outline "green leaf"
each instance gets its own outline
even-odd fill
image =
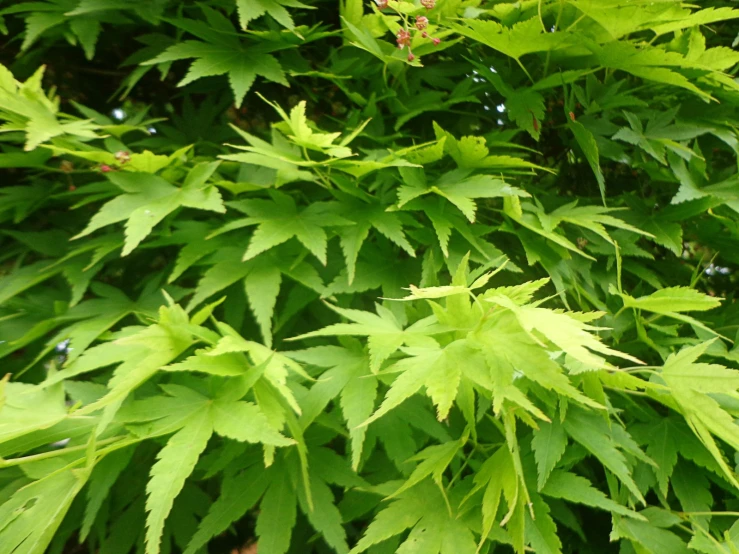
[[[86,228],[73,238],[78,239],[106,226],[126,220],[125,232],[126,238],[122,254],[125,256],[135,249],[141,241],[149,235],[154,227],[168,215],[181,206],[185,206],[220,212],[225,211],[220,195],[214,187],[198,188],[196,181],[180,188],[176,187],[159,177],[143,173],[120,173],[108,175],[111,182],[126,192],[104,204],[100,210],[90,221]]]
[[[562,544],[557,534],[557,528],[550,514],[550,510],[547,504],[539,495],[534,494],[531,496],[533,512],[533,517],[526,511],[526,534],[527,540],[535,552],[545,554],[558,554],[562,552]]]
[[[659,24],[651,27],[651,30],[658,35],[664,34],[687,28],[723,21],[739,18],[739,10],[733,9],[728,7],[716,8],[711,7],[691,13],[688,17],[683,17],[676,21]]]
[[[309,8],[311,7],[296,0],[236,0],[236,4],[242,29],[246,29],[249,23],[253,20],[260,17],[266,13],[287,29],[294,30],[294,21],[285,7],[298,8]]]
[[[146,550],[147,554],[158,554],[165,521],[171,510],[175,499],[182,489],[187,478],[193,471],[199,457],[205,449],[213,431],[213,427],[209,417],[204,413],[199,417],[195,417],[179,431],[172,436],[158,454],[156,463],[152,466],[150,479],[147,485],[147,496],[146,509],[147,513]]]
[[[425,369],[431,364],[435,363],[440,354],[438,353],[431,353],[425,356],[418,356],[397,362],[393,368],[396,370],[404,370],[392,383],[382,403],[372,416],[363,422],[361,426],[366,426],[380,418],[401,404],[406,400],[418,392],[424,384],[426,377]]]
[[[90,474],[89,469],[81,467],[75,468],[65,468],[63,463],[53,468],[59,471],[51,471],[48,476],[19,488],[0,506],[0,520],[3,524],[0,534],[1,552],[6,553],[41,554],[45,553],[75,497],[84,486]]]
[[[663,495],[667,496],[668,488],[668,484],[674,468],[678,460],[678,443],[675,438],[672,423],[668,418],[664,418],[657,423],[650,422],[648,429],[644,429],[643,434],[646,444],[646,451],[649,456],[657,464],[653,469],[656,475],[659,486]]]
[[[377,315],[363,311],[329,306],[333,310],[353,322],[333,324],[320,330],[295,337],[294,340],[320,336],[368,336],[368,345],[370,357],[370,368],[373,373],[377,372],[382,364],[386,360],[404,344],[415,345],[436,346],[435,342],[426,337],[433,328],[429,329],[430,320],[421,320],[403,331],[393,312],[377,304]]]
[[[346,539],[346,533],[343,526],[342,516],[335,503],[334,497],[328,485],[321,480],[314,477],[310,480],[311,495],[313,503],[312,510],[308,505],[301,488],[298,497],[302,509],[310,523],[332,549],[339,554],[347,554],[349,549]]]
[[[266,346],[271,347],[272,343],[272,319],[282,279],[280,270],[276,267],[264,264],[258,265],[247,274],[244,282],[247,297],[261,330]]]
[[[92,60],[95,53],[95,49],[102,27],[98,20],[90,18],[75,18],[70,21],[70,27],[79,40],[85,54],[86,60]]]
[[[580,123],[576,121],[569,121],[568,126],[572,132],[595,176],[603,200],[605,203],[605,179],[602,172],[600,164],[600,158],[598,146],[594,136],[591,132]]]
[[[289,240],[294,237],[322,263],[326,265],[327,236],[324,226],[343,225],[350,223],[333,212],[334,206],[328,203],[314,203],[305,210],[298,212],[295,202],[289,195],[272,190],[271,194],[272,200],[243,200],[236,207],[248,215],[250,223],[259,225],[252,237],[243,259],[249,260],[266,251]]]
[[[398,206],[402,207],[411,200],[430,193],[434,193],[445,198],[459,209],[467,218],[470,222],[474,222],[477,206],[473,200],[479,198],[489,198],[515,196],[525,197],[530,195],[522,190],[512,186],[500,179],[496,179],[490,176],[482,175],[467,177],[467,171],[454,171],[441,176],[432,186],[427,188],[419,182],[404,185],[398,189]]]
[[[342,215],[355,224],[341,227],[338,231],[340,236],[342,249],[345,257],[349,284],[354,281],[357,259],[361,248],[373,228],[415,258],[415,251],[408,241],[404,231],[402,221],[398,214],[385,211],[382,205],[351,202],[347,199],[343,204],[347,207],[351,207],[351,211],[346,211]]]
[[[444,499],[437,488],[427,482],[408,491],[401,497],[379,512],[355,547],[351,550],[351,554],[359,554],[372,546],[399,534],[407,529],[412,528],[409,535],[395,552],[402,554],[474,554],[477,550],[472,532],[465,521],[447,510]]]
[[[480,544],[484,542],[492,532],[501,501],[501,497],[505,494],[507,499],[515,501],[518,485],[510,452],[506,447],[500,447],[484,464],[474,478],[476,488],[485,488],[482,501],[482,528]]]
[[[451,345],[446,348],[442,354],[429,369],[429,373],[425,382],[427,393],[437,408],[437,418],[441,421],[447,419],[449,412],[456,397],[462,375],[462,366],[460,362],[464,359]]]
[[[187,358],[181,362],[169,365],[162,368],[165,371],[176,372],[183,371],[200,372],[208,374],[226,377],[233,377],[243,375],[249,368],[248,362],[243,356],[235,353],[228,353],[215,356],[207,352],[201,352]]]
[[[550,423],[539,423],[539,429],[534,431],[534,435],[532,441],[532,447],[537,464],[538,474],[538,491],[542,489],[546,483],[550,474],[563,455],[567,445],[567,436],[561,424],[556,419]]]
[[[736,371],[722,366],[697,363],[694,361],[706,351],[710,342],[683,349],[679,353],[670,355],[666,361],[661,373],[662,377],[672,393],[674,400],[697,436],[710,452],[730,482],[736,485],[737,481],[733,472],[726,463],[712,435],[719,437],[736,449],[739,449],[739,431],[732,416],[712,397],[707,393],[715,392],[734,393],[739,385]]]
[[[463,445],[465,440],[459,440],[428,447],[417,454],[412,460],[421,460],[409,477],[390,497],[394,497],[399,495],[430,476],[439,484],[441,483],[441,476]]]
[[[22,383],[4,383],[4,389],[3,394],[4,400],[0,406],[0,442],[5,442],[40,429],[46,429],[63,420],[67,414],[67,410],[64,404],[64,391],[61,385],[44,388]]]
[[[713,508],[713,498],[710,489],[710,484],[703,474],[695,471],[695,466],[689,463],[682,461],[676,466],[672,475],[671,482],[673,490],[682,507],[682,512],[710,512]],[[691,516],[690,519],[703,528],[708,528],[709,521],[709,517],[705,515]]]
[[[296,506],[297,502],[296,493],[291,482],[290,476],[283,471],[282,475],[275,475],[260,504],[260,509],[256,524],[256,533],[258,537],[258,549],[265,554],[284,554],[289,548],[292,529],[296,522],[297,511]],[[272,471],[277,471],[279,467],[275,467]]]
[[[638,519],[644,519],[643,517],[626,507],[608,498],[600,491],[593,487],[591,483],[585,478],[571,473],[558,470],[554,470],[541,492],[543,495],[555,498],[560,498],[569,502],[580,504],[608,511],[613,513]]]
[[[650,295],[634,298],[623,294],[624,306],[658,313],[678,313],[690,311],[704,311],[718,307],[722,300],[688,287],[669,287],[655,292]]]
[[[246,94],[251,88],[257,76],[261,76],[271,81],[287,86],[287,81],[281,66],[275,57],[269,54],[246,48],[238,41],[233,40],[224,42],[216,42],[184,41],[169,47],[162,53],[143,64],[160,64],[177,60],[194,58],[186,76],[177,85],[182,87],[204,77],[227,75],[237,106],[241,106]],[[254,0],[256,4],[270,0]]]
[[[565,313],[560,313],[542,308],[527,306],[517,306],[509,299],[497,295],[487,298],[487,300],[510,309],[527,332],[536,330],[562,350],[588,367],[599,369],[609,365],[600,355],[615,356],[638,363],[642,363],[632,356],[612,349],[604,345],[597,336],[589,332],[599,329]]]
[[[617,531],[623,536],[627,537],[644,547],[645,551],[656,554],[660,552],[673,552],[677,554],[688,554],[690,551],[687,546],[676,534],[649,524],[647,522],[624,518],[620,520],[616,526]]]
[[[541,94],[530,89],[515,90],[507,97],[505,105],[509,116],[515,121],[518,127],[528,132],[535,140],[539,140],[541,132],[541,126],[546,115],[544,103],[544,99]]]
[[[597,415],[588,413],[578,408],[571,408],[568,412],[568,416],[563,424],[566,431],[574,440],[581,444],[605,466],[618,477],[637,499],[643,502],[643,496],[633,478],[625,457],[616,447],[608,432],[607,424]]]
[[[561,32],[547,32],[543,30],[538,18],[534,17],[519,22],[511,27],[506,27],[494,21],[472,20],[465,20],[466,26],[454,25],[453,28],[456,32],[475,40],[517,60],[528,53],[553,51],[568,46],[572,39],[568,34]]]
[[[80,533],[80,541],[84,541],[87,537],[104,500],[109,494],[111,488],[128,465],[134,453],[134,449],[129,447],[111,453],[96,464],[91,476],[87,496],[87,503]]]
[[[356,471],[360,463],[367,427],[360,425],[368,419],[374,409],[378,385],[378,380],[370,371],[368,363],[363,357],[359,363],[353,364],[351,377],[346,383],[341,390],[340,405],[350,433],[352,457],[352,468]]]
[[[184,554],[195,554],[212,538],[227,530],[231,523],[241,518],[250,509],[255,505],[270,483],[271,475],[265,471],[263,467],[258,464],[235,476],[225,478],[222,487],[221,493],[216,500],[210,507],[208,513],[200,523],[197,530],[188,544]]]
[[[216,401],[212,403],[211,411],[213,422],[213,428],[217,434],[240,441],[268,444],[278,446],[286,446],[294,444],[293,440],[287,439],[271,426],[259,407],[251,403],[242,401],[230,402]]]

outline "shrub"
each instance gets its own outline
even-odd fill
[[[356,0],[301,2],[297,0],[43,0],[0,3],[0,28],[8,38],[0,68],[0,352],[7,376],[0,383],[0,554],[224,552],[294,553],[467,554],[496,552],[661,554],[737,552],[739,416],[737,269],[739,265],[739,101],[737,11],[729,1],[555,0],[485,2],[481,0]]]

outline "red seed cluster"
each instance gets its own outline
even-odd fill
[[[408,46],[410,47],[411,40],[411,36],[410,32],[402,28],[397,31],[397,40],[398,48],[402,49],[403,47]]]
[[[429,17],[421,15],[416,17],[412,24],[404,17],[405,26],[399,29],[396,34],[396,41],[398,48],[402,50],[408,47],[408,53],[407,58],[408,62],[413,62],[416,58],[411,49],[411,45],[413,37],[412,32],[420,32],[421,37],[425,39],[431,39],[434,45],[440,45],[441,39],[435,37],[431,37],[426,30],[429,26]],[[421,0],[421,5],[428,10],[434,9],[437,0]],[[388,0],[375,0],[377,7],[381,10],[387,8],[389,4]]]

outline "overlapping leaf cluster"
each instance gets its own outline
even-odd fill
[[[720,0],[695,5],[677,0],[394,1],[203,0],[43,0],[0,2],[0,29],[9,41],[0,58],[0,344],[0,554],[254,551],[261,553],[416,554],[520,553],[729,554],[739,551],[739,369],[737,278],[739,243],[739,10]],[[399,30],[410,31],[413,56],[395,43]]]

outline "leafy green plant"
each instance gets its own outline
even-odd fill
[[[729,554],[739,551],[739,403],[739,313],[736,302],[739,238],[739,39],[733,2],[712,0],[698,6],[677,0],[395,1],[204,0],[200,2],[92,0],[0,1],[0,29],[8,40],[0,56],[0,352],[5,368],[0,385],[0,554],[206,552],[424,554],[522,553]]]

